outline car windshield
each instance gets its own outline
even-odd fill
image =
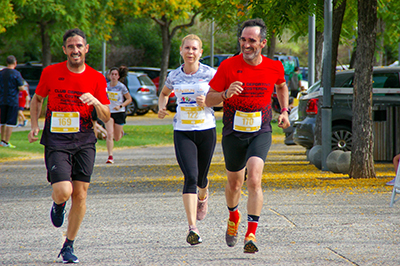
[[[154,84],[150,78],[146,75],[140,75],[142,76],[138,76],[139,82],[140,80],[141,85],[152,86],[154,86]]]
[[[308,95],[309,94],[311,93],[319,90],[321,86],[321,81],[318,81],[315,83],[310,87],[309,86],[308,90],[306,91]]]

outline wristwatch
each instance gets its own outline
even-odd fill
[[[120,109],[123,108],[122,104],[121,106],[120,104]]]
[[[288,114],[289,116],[290,114],[290,109],[286,108],[282,108],[281,111],[281,115],[285,110]]]

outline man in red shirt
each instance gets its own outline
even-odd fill
[[[230,213],[226,235],[226,244],[232,248],[237,242],[238,232],[241,216],[238,207],[242,186],[245,180],[245,172],[247,167],[247,186],[249,194],[247,207],[248,217],[248,227],[244,242],[244,253],[254,253],[258,251],[255,235],[263,203],[263,194],[261,184],[263,169],[266,157],[271,144],[271,133],[272,129],[270,123],[272,118],[271,95],[276,87],[279,102],[282,108],[282,112],[278,119],[279,127],[284,128],[289,127],[288,111],[288,89],[285,82],[283,64],[279,61],[275,61],[263,56],[261,52],[266,44],[266,27],[262,19],[253,19],[243,23],[239,41],[241,49],[241,53],[222,62],[213,79],[209,82],[210,88],[206,98],[206,106],[214,106],[223,101],[224,105],[222,143],[228,180],[225,190],[226,201]]]
[[[53,191],[52,193],[53,203],[50,214],[52,222],[55,227],[61,227],[64,220],[66,201],[71,198],[71,206],[68,218],[68,225],[65,242],[58,256],[62,255],[64,263],[75,263],[79,262],[73,251],[73,243],[85,214],[87,193],[93,169],[95,158],[95,146],[96,140],[93,129],[92,118],[92,112],[95,107],[99,119],[107,123],[110,117],[109,102],[106,91],[106,80],[100,73],[89,66],[85,62],[85,56],[89,49],[84,32],[78,29],[71,29],[66,32],[63,38],[63,50],[67,57],[67,61],[46,67],[43,71],[37,88],[31,102],[31,130],[28,136],[29,142],[37,141],[39,130],[38,120],[41,110],[44,98],[48,97],[45,125],[40,143],[45,146],[45,162],[47,170],[47,179],[51,183]]]

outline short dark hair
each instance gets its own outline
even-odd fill
[[[263,20],[259,18],[255,18],[257,19],[252,19],[245,21],[242,25],[240,32],[240,37],[243,31],[246,27],[260,27],[260,41],[264,41],[262,40],[266,39],[267,31],[266,26]]]
[[[13,55],[9,55],[6,59],[7,65],[11,65],[16,63],[16,61],[17,61],[15,56]]]
[[[85,41],[86,44],[86,37],[85,33],[81,30],[77,28],[75,28],[73,29],[67,30],[64,35],[63,38],[63,46],[65,46],[66,40],[71,37],[76,36],[77,36],[77,35],[82,37]]]

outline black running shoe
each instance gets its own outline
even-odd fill
[[[58,256],[58,257],[62,256],[63,260],[63,263],[79,263],[78,257],[73,254],[73,247],[67,245],[62,248]]]
[[[61,227],[63,223],[64,219],[65,211],[65,204],[66,206],[65,202],[63,206],[61,206],[57,205],[54,201],[50,212],[50,214],[51,220],[54,226],[57,227]]]

